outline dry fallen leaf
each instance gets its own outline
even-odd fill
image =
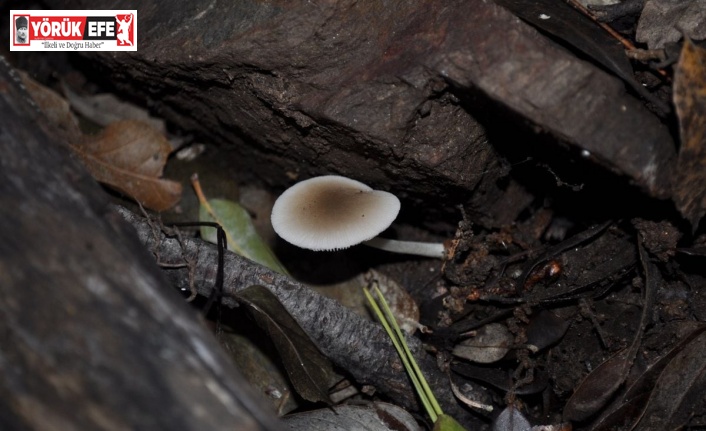
[[[694,228],[706,212],[706,50],[698,47],[687,38],[684,43],[674,78],[674,102],[679,121],[681,140],[681,146],[677,163],[674,199],[680,211],[691,223]]]
[[[111,93],[93,94],[80,94],[73,91],[68,85],[64,85],[62,89],[68,101],[75,111],[99,125],[106,126],[114,122],[122,120],[139,120],[149,124],[158,131],[162,133],[166,133],[166,126],[164,120],[151,116],[148,110],[123,100]]]
[[[97,180],[110,186],[131,197],[146,207],[158,211],[168,210],[181,199],[182,188],[180,183],[160,178],[171,148],[164,135],[145,123],[135,120],[125,120],[112,123],[96,136],[87,136],[71,146],[78,157],[82,160],[89,171]]]
[[[168,156],[172,149],[164,135],[148,124],[135,120],[117,121],[107,126],[100,134],[93,136],[84,136],[81,131],[67,101],[57,93],[33,80],[22,72],[21,77],[28,92],[42,112],[58,130],[95,179],[114,188],[137,201],[146,207],[158,211],[164,211],[175,205],[181,198],[182,188],[180,183],[160,178]]]
[[[618,352],[602,363],[584,378],[568,401],[563,412],[564,419],[571,421],[584,421],[602,409],[616,392],[624,383],[633,361],[632,352],[627,349]]]
[[[665,354],[649,366],[636,378],[632,382],[631,386],[614,401],[612,409],[591,425],[593,431],[608,431],[618,429],[636,429],[636,423],[642,420],[642,427],[660,417],[666,418],[667,410],[673,410],[683,401],[674,395],[682,391],[693,390],[697,382],[690,382],[686,385],[662,386],[658,392],[655,385],[660,379],[663,383],[678,376],[669,373],[679,373],[678,377],[683,379],[687,377],[680,366],[670,366],[675,358],[687,349],[703,349],[703,335],[706,330],[706,326],[695,322],[684,321],[679,323],[672,335],[678,342]],[[696,357],[688,365],[693,366],[703,362],[703,357]],[[657,417],[653,416],[657,411]],[[664,391],[665,387],[670,390]]]
[[[510,332],[505,325],[498,323],[490,323],[479,328],[473,337],[462,341],[454,347],[452,354],[468,360],[474,362],[487,364],[499,361],[506,355],[512,346],[514,341],[514,337]]]
[[[20,76],[27,91],[35,102],[40,110],[47,118],[59,131],[64,139],[70,141],[80,138],[82,134],[79,128],[77,120],[71,111],[69,103],[59,94],[37,82],[24,72],[19,72]]]
[[[528,431],[531,427],[531,425],[524,415],[516,408],[511,405],[509,405],[494,419],[492,431]]]
[[[643,5],[636,32],[636,41],[646,43],[649,49],[659,49],[664,48],[666,44],[678,42],[684,35],[695,40],[700,40],[706,38],[706,28],[703,24],[706,19],[706,9],[702,0],[647,0]]]
[[[299,325],[273,293],[263,286],[253,285],[237,292],[235,296],[239,303],[245,306],[258,324],[267,334],[277,350],[287,373],[294,388],[301,397],[308,401],[332,404],[328,391],[329,386],[334,378],[334,373],[331,362],[322,354],[317,346]]]
[[[664,429],[690,429],[686,426],[693,418],[696,406],[703,403],[703,395],[706,388],[706,359],[703,353],[706,346],[706,334],[702,333],[693,340],[666,365],[656,382],[639,423],[633,429],[637,431],[644,431]]]

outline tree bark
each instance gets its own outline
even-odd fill
[[[120,430],[129,429],[172,430],[281,429],[259,398],[250,391],[244,379],[223,354],[214,337],[168,283],[122,218],[109,206],[105,194],[79,164],[70,158],[67,148],[59,143],[22,87],[16,73],[0,57],[0,239],[0,401],[0,421],[3,429],[72,430]]]

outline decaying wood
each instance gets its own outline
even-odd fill
[[[402,0],[387,2],[319,1],[298,0],[276,5],[268,2],[215,4],[210,0],[193,1],[188,8],[174,8],[167,0],[150,0],[141,4],[139,50],[126,56],[109,53],[85,54],[105,66],[114,84],[134,97],[143,97],[159,114],[179,127],[229,149],[221,154],[235,171],[268,182],[271,187],[285,188],[297,179],[334,172],[395,192],[425,213],[462,204],[473,208],[473,221],[491,224],[499,218],[514,219],[494,207],[503,196],[495,181],[506,175],[495,149],[500,143],[511,151],[540,151],[538,135],[549,134],[573,150],[560,160],[583,157],[618,173],[653,196],[668,197],[674,158],[674,143],[665,125],[626,90],[624,83],[555,43],[492,1],[476,0],[410,2]],[[58,7],[114,9],[123,3],[115,0],[49,0]],[[518,123],[529,123],[532,128],[518,128]]]
[[[0,59],[0,239],[0,404],[0,421],[2,429],[81,430],[122,430],[129,429],[172,430],[281,429],[228,360],[211,334],[200,324],[195,314],[172,289],[126,223],[108,206],[104,193],[77,162],[69,158],[67,149],[56,141],[9,66]]]
[[[336,365],[351,374],[358,383],[373,385],[380,392],[407,408],[418,409],[416,398],[402,364],[389,338],[380,325],[366,320],[333,300],[325,297],[286,276],[277,273],[233,253],[225,252],[224,305],[235,306],[234,293],[255,284],[265,286],[273,292],[325,355]],[[125,209],[120,209],[121,215],[134,226],[141,241],[165,266],[165,272],[176,288],[187,289],[192,281],[202,296],[209,296],[215,284],[218,251],[216,246],[198,239],[182,237],[181,242],[175,236],[169,237],[156,225]],[[445,412],[468,424],[473,424],[476,419],[459,406],[452,393],[447,377],[439,371],[436,362],[424,353],[418,340],[411,338],[410,345]],[[175,264],[184,263],[185,259],[196,262],[195,272]]]

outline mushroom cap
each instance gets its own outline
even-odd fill
[[[330,175],[311,178],[300,182],[285,191],[276,201],[272,210],[271,221],[275,232],[285,240],[299,247],[317,251],[344,249],[368,240],[376,236],[390,226],[400,211],[400,201],[396,196],[388,192],[375,190],[360,182],[341,176]]]

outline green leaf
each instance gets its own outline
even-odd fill
[[[278,260],[268,246],[257,233],[248,212],[236,202],[222,199],[208,199],[209,208],[202,204],[200,208],[199,218],[200,222],[217,222],[222,226],[226,234],[228,249],[240,255],[282,274],[287,274],[286,270]],[[216,229],[212,227],[201,227],[200,233],[203,239],[216,244]]]
[[[433,431],[466,431],[466,429],[461,425],[451,416],[445,414],[441,414],[438,418],[434,425]]]
[[[330,405],[332,404],[328,394],[328,386],[333,374],[333,368],[328,359],[322,354],[304,331],[272,292],[263,286],[253,285],[236,293],[235,298],[247,307],[260,327],[268,333],[276,348],[294,388],[301,397],[309,401],[315,402],[322,401]]]

